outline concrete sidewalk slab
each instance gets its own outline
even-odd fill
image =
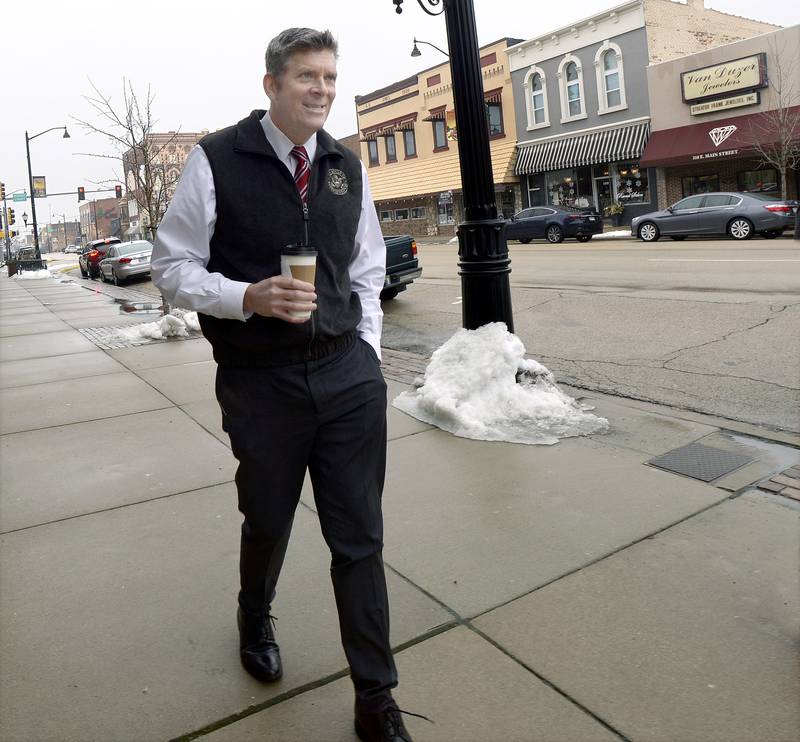
[[[384,502],[387,563],[466,618],[486,611],[626,546],[726,498],[729,494],[711,486],[641,465],[641,453],[611,447],[592,439],[566,439],[551,447],[471,441],[435,429],[389,443],[390,462]]]
[[[399,438],[433,429],[433,426],[420,421],[400,411],[392,406],[392,401],[402,392],[408,389],[408,385],[403,384],[399,382],[387,379],[387,416],[388,434],[389,440],[394,440]]]
[[[299,508],[275,607],[285,668],[284,678],[277,684],[259,684],[240,668],[235,617],[240,516],[233,485],[224,485],[14,533],[0,538],[3,592],[1,645],[0,738],[9,742],[110,740],[128,742],[169,739],[238,712],[254,704],[344,669],[346,664],[340,644],[336,610],[329,578],[329,555],[314,515]],[[405,642],[448,621],[449,615],[408,583],[390,574],[388,578],[395,644]]]
[[[430,717],[433,724],[408,716],[403,718],[414,739],[429,742],[521,742],[526,739],[541,742],[609,742],[620,739],[589,715],[543,683],[516,662],[467,628],[458,627],[400,652],[396,657],[400,682],[396,695],[399,707]],[[355,738],[352,715],[352,691],[349,680],[342,679],[279,704],[204,736],[208,742],[262,742],[267,739],[288,742],[308,742],[313,739],[328,742],[352,742]]]
[[[71,379],[0,390],[0,435],[107,418],[115,418],[134,413],[171,407],[170,401],[128,370],[118,373],[104,374],[88,380]]]
[[[217,365],[212,359],[167,366],[138,370],[136,374],[147,382],[177,405],[184,405],[194,402],[209,400],[214,400],[216,406],[215,389],[215,382]]]
[[[231,481],[234,475],[235,465],[229,450],[178,409],[166,409],[36,431],[5,435],[0,440],[0,455],[4,464],[0,473],[0,489],[7,494],[0,502],[0,522],[4,532]],[[42,461],[55,462],[44,466]]]
[[[90,352],[4,362],[0,362],[0,388],[10,388],[70,379],[89,378],[103,374],[124,372],[126,368],[101,351]]]
[[[0,323],[0,338],[4,338],[25,335],[34,335],[40,333],[64,331],[68,331],[72,329],[70,325],[52,316],[49,318],[41,317],[41,320],[34,320],[26,316],[22,322]]]
[[[92,351],[96,351],[96,346],[73,329],[55,332],[51,332],[5,338],[0,343],[0,360],[8,361],[32,358],[37,358]]]
[[[166,366],[211,360],[212,354],[211,346],[206,339],[201,337],[196,339],[182,340],[174,340],[165,342],[146,344],[130,348],[118,349],[107,351],[111,356],[128,368],[135,371]]]
[[[40,316],[52,317],[52,313],[38,302],[34,304],[28,305],[16,305],[2,310],[2,318],[5,319],[16,317],[28,317],[32,318]]]
[[[229,436],[222,430],[221,419],[221,413],[219,405],[216,399],[192,402],[181,406],[180,408],[208,432],[222,442],[225,446],[230,447]]]
[[[798,621],[800,602],[797,586],[800,506],[787,499],[751,492],[709,510],[673,528],[478,619],[475,625],[536,671],[603,717],[630,740],[701,740],[795,742],[800,725],[800,680],[797,671]]]

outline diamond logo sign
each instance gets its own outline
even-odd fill
[[[734,133],[738,128],[734,125],[731,125],[723,127],[718,127],[713,129],[708,132],[711,139],[716,147],[718,147]]]

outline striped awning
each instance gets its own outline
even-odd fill
[[[519,146],[515,171],[517,175],[542,172],[572,167],[598,164],[623,160],[639,160],[649,139],[650,126],[649,121],[626,126]]]

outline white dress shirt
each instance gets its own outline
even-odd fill
[[[232,280],[206,270],[210,257],[210,244],[216,221],[216,198],[212,172],[205,151],[197,144],[189,155],[171,203],[158,228],[151,261],[152,280],[172,305],[221,318],[245,321],[251,314],[245,314],[243,307],[244,295],[249,283]],[[379,295],[384,284],[386,255],[385,245],[369,187],[366,170],[362,162],[362,208],[355,239],[355,251],[349,270],[352,289],[359,295],[362,309],[362,318],[357,328],[359,335],[373,347],[379,359],[382,316]],[[296,163],[290,152],[294,145],[274,124],[267,112],[261,121],[266,138],[293,177]],[[316,159],[316,133],[304,145],[311,163]]]

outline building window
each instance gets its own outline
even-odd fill
[[[452,225],[455,223],[452,202],[443,203],[440,201],[438,205],[438,225]]]
[[[528,130],[550,126],[547,101],[546,78],[543,70],[533,66],[527,74],[523,86],[525,91],[526,99],[527,126]]]
[[[682,192],[684,197],[696,194],[701,194],[718,191],[720,190],[718,173],[709,175],[687,176],[682,177]]]
[[[403,131],[403,140],[406,159],[416,156],[416,152],[415,133],[413,129],[408,129]]]
[[[444,119],[436,119],[432,121],[433,126],[434,146],[434,152],[448,148],[446,133],[446,124]]]
[[[486,55],[480,58],[480,66],[483,67],[493,64],[496,64],[497,60],[496,51]]]
[[[582,68],[579,60],[569,53],[564,58],[559,67],[558,75],[560,83],[562,122],[585,118]]]
[[[426,81],[427,87],[431,87],[437,85],[441,83],[441,75],[439,74],[428,77]]]
[[[499,102],[490,102],[486,103],[486,109],[489,132],[490,137],[504,137],[502,109],[502,104]]]
[[[368,151],[369,161],[370,166],[377,166],[379,163],[378,146],[376,140],[372,139],[367,142],[368,147]]]
[[[393,212],[390,210],[383,210],[379,212],[379,217],[381,222],[388,222],[393,220]]]
[[[650,203],[649,187],[648,183],[647,170],[640,167],[638,162],[617,163],[617,200],[624,205],[646,203]]]
[[[409,208],[403,208],[401,209],[395,209],[394,213],[394,217],[396,221],[404,221],[409,219]]]
[[[623,57],[621,48],[615,43],[606,40],[598,50],[594,61],[596,73],[599,109],[597,114],[603,114],[627,108],[624,81]]]
[[[396,146],[396,142],[393,134],[384,137],[385,142],[386,156],[386,162],[395,162],[397,159]]]
[[[737,173],[737,190],[740,192],[755,192],[780,193],[780,180],[779,175],[776,169],[767,169],[763,170],[742,171]]]
[[[425,219],[427,214],[426,213],[426,207],[412,207],[410,211],[411,213],[411,219]]]

